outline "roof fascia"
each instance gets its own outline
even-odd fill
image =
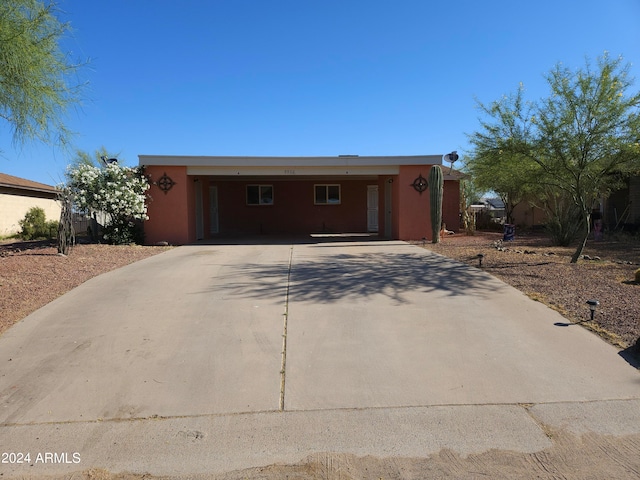
[[[415,165],[442,165],[442,155],[396,156],[349,156],[327,157],[265,157],[233,156],[186,156],[152,155],[139,155],[139,164],[149,166],[175,166],[198,167],[228,167],[232,168],[245,167],[359,167],[386,166]]]

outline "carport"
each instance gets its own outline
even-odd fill
[[[428,193],[417,187],[427,177],[432,166],[441,164],[443,156],[369,156],[345,155],[334,157],[231,157],[209,156],[165,156],[139,155],[139,164],[143,166],[152,184],[148,213],[149,220],[145,222],[146,242],[152,244],[163,241],[175,244],[183,244],[225,236],[265,234],[368,233],[391,239],[413,240],[431,237]],[[445,183],[443,205],[443,218],[449,230],[457,230],[459,221],[459,179],[445,168]]]

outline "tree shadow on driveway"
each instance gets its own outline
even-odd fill
[[[332,255],[306,256],[303,250],[299,256],[294,252],[290,273],[281,265],[267,265],[249,264],[239,266],[237,271],[223,282],[216,278],[216,288],[224,288],[230,295],[251,298],[273,298],[274,286],[288,282],[290,294],[296,301],[306,301],[320,303],[330,303],[343,299],[362,300],[377,295],[384,295],[398,304],[407,302],[406,295],[413,292],[438,292],[445,296],[478,296],[488,298],[507,286],[481,270],[427,251],[413,253],[397,252],[337,253]]]

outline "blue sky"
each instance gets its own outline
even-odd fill
[[[412,0],[58,0],[74,31],[63,43],[74,58],[92,60],[81,76],[88,84],[82,105],[68,112],[68,125],[76,134],[73,148],[93,152],[103,145],[128,165],[137,165],[138,154],[197,155],[398,155],[441,154],[468,149],[467,135],[479,127],[475,98],[487,103],[513,91],[523,82],[530,100],[547,94],[544,76],[558,61],[574,69],[608,51],[632,64],[631,73],[640,89],[640,0],[433,1]],[[12,144],[7,123],[0,125],[0,172],[50,184],[59,183],[74,153],[31,142],[19,148]]]

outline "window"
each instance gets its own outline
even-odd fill
[[[273,185],[247,185],[246,189],[246,193],[247,205],[273,205]]]
[[[341,203],[340,189],[340,185],[314,185],[315,192],[314,203],[318,205],[337,205]]]

